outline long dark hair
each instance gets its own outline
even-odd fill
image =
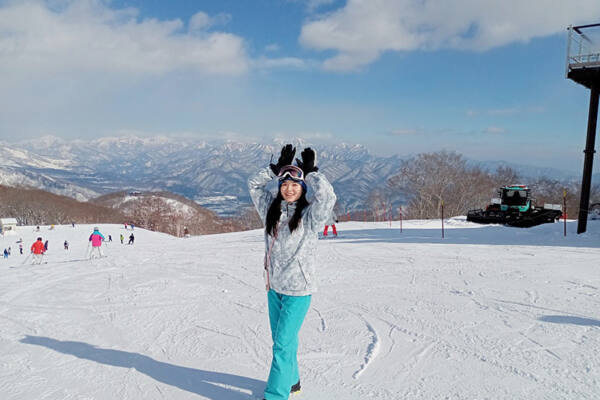
[[[266,230],[269,235],[275,236],[278,222],[281,215],[281,203],[283,199],[281,192],[278,192],[277,196],[271,204],[268,210],[266,218]],[[293,232],[299,225],[302,217],[302,213],[305,207],[309,206],[304,190],[300,197],[296,202],[296,207],[293,215],[288,224],[290,231]]]

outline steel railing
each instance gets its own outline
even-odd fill
[[[597,38],[600,26],[600,24],[587,25],[575,27],[571,26],[568,29],[567,60],[566,58],[566,75],[568,76],[569,71],[573,69],[591,67],[600,67],[600,38]],[[583,29],[595,28],[595,35],[585,34]]]

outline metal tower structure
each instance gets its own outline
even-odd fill
[[[590,24],[592,25],[572,26],[568,27],[568,42],[566,66],[566,77],[590,89],[590,100],[587,133],[582,180],[577,232],[579,234],[585,232],[587,228],[587,223],[594,154],[600,89],[600,24]]]

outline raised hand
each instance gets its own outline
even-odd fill
[[[279,158],[277,164],[270,164],[271,170],[278,176],[280,169],[284,166],[292,164],[296,150],[297,149],[291,145],[293,144],[287,144],[282,147],[281,153]]]
[[[302,160],[296,158],[297,166],[303,170],[305,176],[312,172],[318,171],[318,167],[316,167],[316,154],[314,150],[309,147],[304,149],[301,153]]]

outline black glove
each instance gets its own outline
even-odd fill
[[[278,176],[280,169],[284,166],[292,164],[296,150],[291,144],[286,144],[282,149],[277,164],[270,164],[271,170]]]
[[[304,149],[301,153],[302,160],[296,159],[297,164],[299,168],[303,170],[305,176],[312,172],[318,171],[318,167],[315,166],[316,159],[316,155],[314,151],[309,147]]]

